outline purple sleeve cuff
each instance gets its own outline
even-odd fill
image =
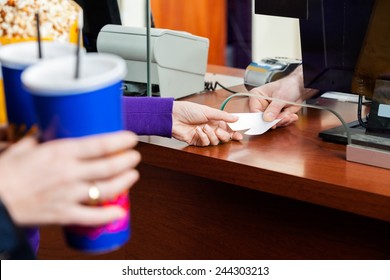
[[[26,227],[28,228],[24,228],[24,231],[28,240],[29,240],[30,246],[31,246],[34,253],[37,254],[38,252],[40,241],[40,232],[38,227]]]
[[[173,98],[145,97],[132,97],[122,96],[123,106],[123,112],[125,128],[128,130],[132,131],[138,135],[154,135],[166,137],[171,137],[172,131],[172,120]]]

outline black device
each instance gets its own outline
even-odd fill
[[[386,85],[389,77],[390,69],[390,56],[383,46],[390,46],[389,34],[390,20],[388,16],[382,16],[381,8],[388,6],[387,0],[254,0],[255,13],[268,15],[299,18],[299,22],[301,37],[302,59],[304,80],[305,87],[318,89],[322,91],[331,91],[352,93],[372,99],[374,94],[374,100],[370,115],[369,121],[362,120],[358,109],[358,121],[350,124],[352,136],[356,143],[383,148],[390,151],[390,117],[380,116],[376,107],[390,104],[390,90]],[[346,143],[346,137],[343,128],[337,128],[321,132],[320,137],[327,141]],[[381,98],[379,102],[375,100],[374,91],[380,92]]]
[[[96,43],[97,37],[102,27],[108,24],[115,24],[122,25],[118,4],[116,0],[74,0],[79,4],[83,10],[84,17],[83,40],[84,46],[88,52],[97,52]]]

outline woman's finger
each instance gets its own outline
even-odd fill
[[[108,178],[127,170],[135,168],[139,163],[141,159],[141,156],[139,152],[134,150],[127,150],[105,158],[101,158],[90,160],[85,161],[80,163],[80,166],[76,172],[78,172],[77,176],[83,180],[90,181]]]

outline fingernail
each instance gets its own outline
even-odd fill
[[[266,112],[263,117],[264,120],[269,122],[274,120],[276,116],[275,115],[273,112]]]

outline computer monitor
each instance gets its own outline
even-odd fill
[[[351,92],[352,79],[357,61],[362,47],[372,11],[374,0],[295,0],[291,1],[279,0],[255,0],[255,13],[278,16],[295,17],[300,19],[301,43],[305,86],[318,89],[325,91],[330,91]]]
[[[351,128],[355,138],[362,138],[364,143],[372,141],[370,135],[375,134],[381,137],[390,138],[390,115],[378,116],[378,110],[382,101],[378,103],[373,95],[377,81],[384,82],[379,85],[381,91],[385,90],[387,98],[386,107],[390,102],[390,86],[388,81],[390,70],[390,37],[390,19],[387,14],[390,9],[390,1],[385,0],[255,0],[255,13],[269,15],[299,18],[304,80],[305,87],[318,89],[322,91],[329,91],[344,92],[362,95],[374,100],[371,110],[368,124],[361,122],[367,129],[358,126]],[[333,131],[321,132],[320,136],[326,140],[338,142],[347,142],[342,129],[337,129]],[[390,139],[384,140],[389,145]]]
[[[82,7],[84,16],[83,38],[83,42],[84,46],[88,52],[97,52],[96,42],[98,35],[100,31],[105,25],[110,24],[116,24],[121,25],[121,21],[120,12],[117,0],[74,0]]]

